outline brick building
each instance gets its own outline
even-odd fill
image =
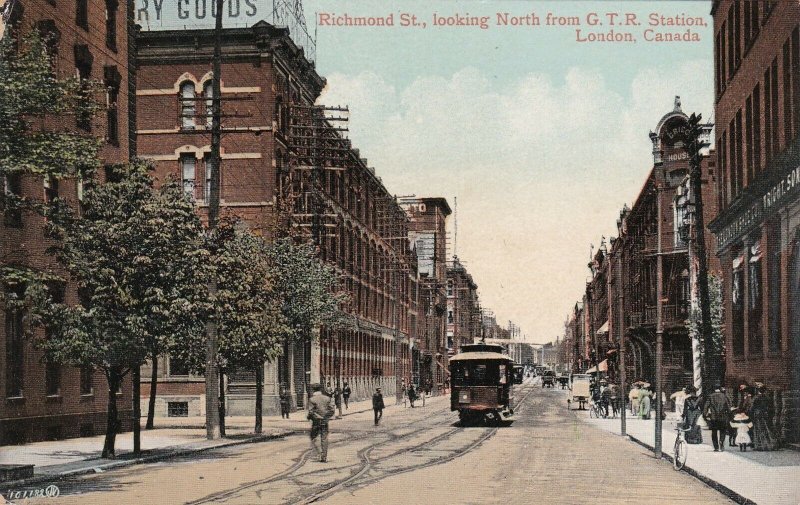
[[[435,393],[448,376],[447,365],[448,356],[445,341],[447,300],[445,288],[447,278],[446,245],[446,219],[452,212],[445,198],[433,197],[404,202],[404,206],[410,220],[408,233],[416,256],[419,278],[420,317],[419,322],[423,322],[419,348],[419,369],[421,383],[432,383]]]
[[[446,346],[449,355],[459,353],[462,345],[472,343],[481,337],[481,311],[478,300],[477,285],[463,264],[454,256],[447,266],[446,294],[447,298],[446,331]]]
[[[76,77],[103,83],[105,96],[99,98],[106,106],[90,121],[78,121],[73,117],[54,118],[44,125],[58,130],[71,129],[90,133],[104,140],[100,154],[104,164],[126,162],[136,149],[129,131],[129,113],[133,106],[134,83],[130,81],[128,25],[132,12],[115,0],[78,0],[74,3],[43,0],[14,1],[10,21],[11,29],[5,36],[37,30],[44,35],[53,58],[53,69],[58,77]],[[105,428],[108,387],[103,375],[92,370],[43,363],[42,355],[23,335],[25,315],[22,311],[2,310],[0,314],[0,387],[4,398],[0,405],[0,445],[100,434]],[[4,210],[0,230],[0,260],[4,264],[59,272],[54,260],[45,253],[51,242],[43,235],[43,219],[36,214]],[[79,183],[75,179],[55,181],[23,174],[3,180],[5,190],[28,198],[42,200],[58,197],[77,207],[80,199]],[[126,380],[119,395],[118,402],[123,430],[129,428],[132,408],[130,383]],[[63,297],[69,303],[77,303],[76,288],[69,283],[64,286]],[[102,182],[102,172],[97,177]]]
[[[731,387],[743,382],[762,382],[768,387],[775,406],[776,421],[787,441],[800,441],[800,248],[800,61],[800,6],[797,2],[761,1],[746,2],[725,0],[713,2],[715,43],[716,141],[717,164],[720,170],[718,206],[719,214],[709,227],[715,233],[723,275],[726,351],[726,381]]]
[[[288,31],[261,21],[249,28],[225,28],[222,46],[222,126],[221,213],[240,217],[252,230],[268,238],[285,235],[315,242],[320,259],[335,269],[352,300],[347,310],[352,319],[352,327],[335,331],[321,327],[317,343],[286,344],[281,359],[264,367],[264,412],[278,413],[278,390],[283,383],[291,390],[297,406],[304,405],[308,382],[349,382],[355,399],[367,397],[378,386],[393,395],[398,380],[412,374],[413,335],[417,332],[419,296],[416,261],[409,243],[409,218],[375,173],[321,107],[314,104],[326,82]],[[212,30],[166,30],[143,32],[138,36],[138,119],[139,156],[154,161],[158,177],[179,176],[202,216],[206,214],[209,178]],[[156,415],[202,415],[204,381],[165,356],[158,361],[159,397]],[[232,415],[251,415],[255,398],[254,371],[237,371],[227,378],[227,412]],[[152,369],[142,371],[145,381]],[[143,384],[143,395],[150,394]]]

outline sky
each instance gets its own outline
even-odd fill
[[[317,41],[316,66],[328,83],[319,103],[350,106],[349,136],[392,193],[399,195],[443,196],[458,210],[450,219],[450,254],[457,253],[477,282],[482,305],[492,310],[502,325],[513,319],[530,342],[545,343],[564,333],[564,323],[572,306],[581,298],[589,273],[587,266],[591,246],[597,247],[603,237],[615,236],[619,209],[635,200],[653,163],[649,134],[662,116],[672,110],[675,96],[680,95],[684,112],[713,116],[713,27],[708,1],[608,1],[440,0],[387,2],[375,0],[311,0],[303,3],[310,31],[321,14],[360,16],[387,16],[394,13],[395,27],[316,26]],[[650,13],[668,16],[684,15],[703,18],[706,25],[691,28],[700,41],[660,43],[643,40]],[[490,15],[489,27],[432,27],[433,16],[468,15]],[[632,32],[636,43],[576,41],[576,30]],[[590,12],[607,21],[606,13],[635,13],[641,26],[587,26]],[[540,26],[494,26],[497,12],[521,16],[536,13]],[[563,17],[578,16],[582,26],[545,26],[547,12]],[[415,14],[427,27],[398,27],[401,13]],[[457,240],[453,224],[457,217]]]

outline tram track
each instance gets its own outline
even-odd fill
[[[477,448],[495,435],[499,427],[480,428],[485,430],[477,439],[468,441],[466,446],[453,449],[438,449],[449,453],[423,462],[419,462],[386,471],[379,468],[381,464],[395,460],[405,454],[420,454],[426,451],[437,452],[432,447],[449,441],[454,437],[464,432],[465,427],[459,426],[408,447],[402,447],[387,454],[375,457],[373,452],[390,444],[401,443],[407,439],[420,434],[419,430],[405,431],[423,422],[435,426],[446,420],[452,419],[452,413],[448,410],[414,420],[392,430],[378,433],[368,431],[344,432],[344,437],[329,444],[330,448],[365,440],[369,438],[382,437],[373,443],[362,448],[356,453],[357,461],[339,470],[351,469],[347,477],[329,482],[307,494],[300,492],[288,497],[284,503],[301,504],[314,503],[345,490],[365,486],[379,481],[387,477],[437,465],[453,460]],[[314,450],[310,448],[302,452],[296,461],[284,470],[263,479],[248,482],[233,488],[218,492],[193,501],[186,502],[185,505],[198,505],[227,502],[249,492],[261,493],[260,487],[282,481],[291,482],[293,487],[304,487],[296,480],[301,477],[305,478],[329,472],[329,468],[322,468],[307,472],[299,473],[311,459]],[[534,386],[528,386],[519,400],[514,399],[516,413],[522,412],[524,403],[535,390]],[[385,472],[379,475],[369,476],[370,471]]]

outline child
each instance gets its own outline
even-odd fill
[[[746,452],[747,445],[751,444],[751,439],[748,432],[753,425],[746,413],[740,409],[737,409],[737,413],[735,414],[732,422],[730,423],[731,427],[736,429],[736,437],[735,442],[739,447],[741,452]]]

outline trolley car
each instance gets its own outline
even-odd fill
[[[451,383],[451,411],[458,411],[460,421],[464,424],[475,421],[483,420],[489,423],[497,424],[503,421],[512,421],[514,412],[512,402],[512,383],[522,383],[522,367],[515,367],[512,359],[504,353],[501,345],[480,343],[463,345],[460,353],[450,358],[449,364]]]

